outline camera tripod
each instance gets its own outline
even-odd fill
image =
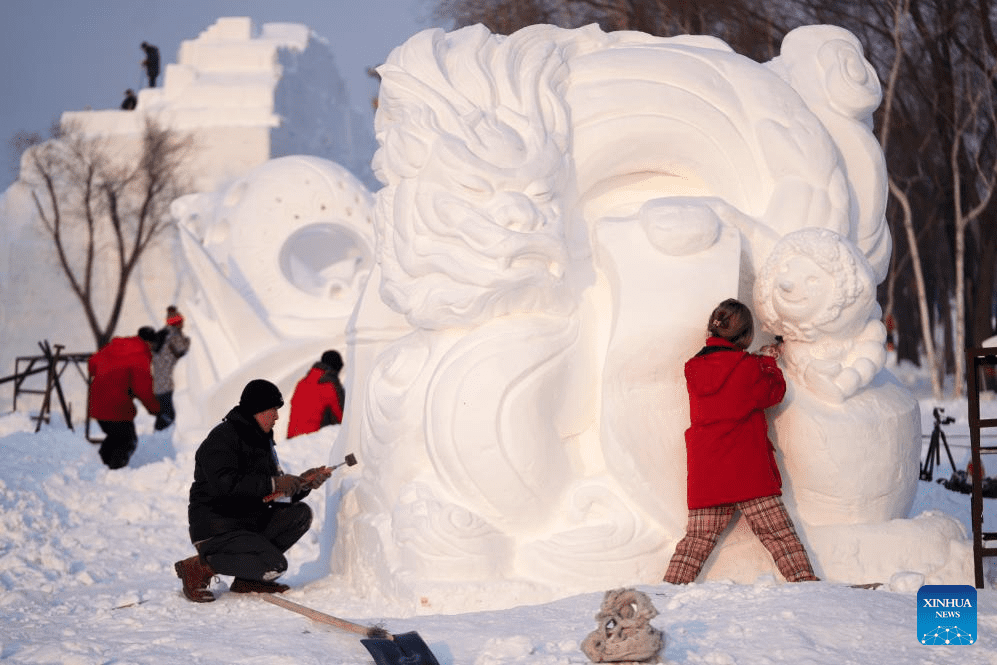
[[[944,408],[937,407],[933,408],[934,425],[925,461],[920,470],[920,480],[932,481],[934,466],[941,463],[940,450],[940,443],[944,447],[952,468],[953,474],[956,473],[955,463],[944,433],[941,426],[955,422],[955,418],[944,416]]]

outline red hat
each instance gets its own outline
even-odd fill
[[[166,321],[167,324],[173,326],[177,326],[182,324],[184,320],[183,316],[179,314],[175,314],[168,317]]]

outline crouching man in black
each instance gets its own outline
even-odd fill
[[[272,432],[283,400],[278,387],[266,380],[254,379],[245,386],[240,401],[208,435],[196,451],[194,477],[190,492],[188,513],[190,538],[199,554],[174,564],[178,577],[183,581],[183,594],[193,602],[209,602],[216,599],[208,587],[215,573],[234,576],[230,591],[238,593],[281,593],[290,587],[274,581],[289,567],[284,553],[309,530],[313,512],[302,500],[313,489],[320,487],[330,475],[324,467],[312,469],[298,476],[284,473],[279,466]],[[291,502],[277,500],[287,496]]]

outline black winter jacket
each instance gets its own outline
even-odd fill
[[[148,75],[154,77],[160,73],[160,53],[158,47],[150,44],[143,47],[146,58],[143,64],[145,65]]]
[[[193,543],[234,530],[260,531],[266,524],[273,504],[262,499],[273,491],[273,478],[281,474],[276,455],[272,433],[264,433],[252,416],[247,416],[236,406],[208,435],[199,447],[195,455],[194,481],[190,489],[188,513],[190,538]],[[310,493],[306,489],[292,497],[292,501],[299,501]]]

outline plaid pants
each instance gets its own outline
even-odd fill
[[[685,584],[695,580],[716,544],[720,535],[730,522],[736,509],[740,509],[754,532],[772,556],[777,567],[787,581],[793,582],[817,580],[806,552],[796,533],[789,516],[779,496],[769,496],[737,503],[690,510],[686,534],[676,547],[663,581],[675,584]]]

